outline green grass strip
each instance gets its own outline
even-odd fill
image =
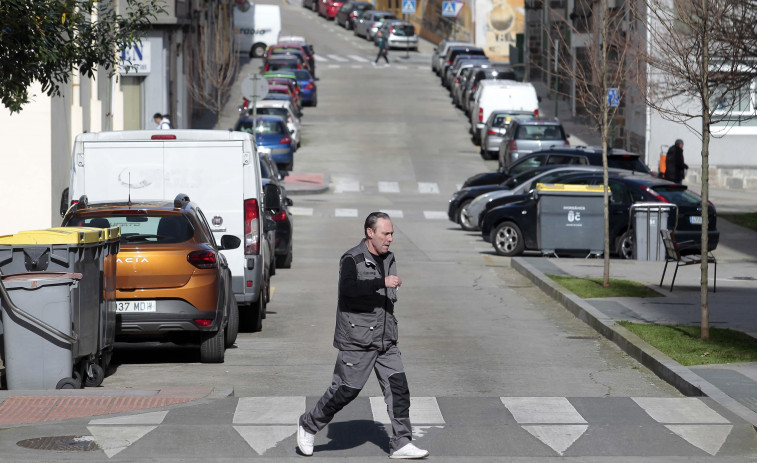
[[[610,286],[602,287],[603,279],[599,278],[579,278],[566,276],[552,275],[546,275],[551,279],[582,298],[628,297],[662,297],[662,294],[655,291],[640,283],[628,280],[610,279]]]
[[[720,217],[740,226],[751,229],[752,230],[757,231],[757,211],[752,213],[734,214],[718,214]]]
[[[640,324],[622,321],[618,323],[673,359],[684,366],[746,362],[757,362],[757,340],[743,333],[734,330],[710,327],[710,341],[700,340],[700,326]]]

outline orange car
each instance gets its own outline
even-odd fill
[[[201,361],[207,363],[220,363],[224,361],[225,348],[231,347],[236,340],[239,323],[238,308],[231,287],[231,274],[220,250],[239,248],[240,238],[224,234],[218,247],[203,212],[185,195],[180,193],[173,202],[163,201],[133,203],[121,202],[89,204],[85,196],[69,209],[63,219],[63,226],[121,227],[121,243],[116,262],[117,341],[161,340],[179,342],[195,342],[199,344]]]

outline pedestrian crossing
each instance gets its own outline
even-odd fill
[[[374,56],[351,54],[342,55],[338,54],[315,54],[314,59],[320,66],[329,69],[342,69],[346,68],[355,69],[373,69]],[[395,62],[390,66],[382,65],[374,67],[376,69],[390,69],[407,70],[430,71],[430,65],[423,60],[424,64],[420,64],[418,57],[413,56],[414,59],[407,62],[399,63]]]
[[[714,408],[718,405],[709,399],[693,398],[626,397],[486,397],[472,398],[450,397],[412,397],[410,411],[414,437],[419,447],[428,448],[434,456],[639,456],[660,455],[660,447],[665,449],[664,455],[691,457],[730,455],[733,450],[728,442],[746,439],[752,453],[757,449],[753,428],[736,418],[731,421]],[[229,411],[213,424],[233,432],[243,449],[234,449],[234,454],[271,457],[295,456],[296,424],[300,415],[315,404],[317,397],[289,397],[246,397],[221,399],[214,407]],[[152,438],[150,445],[160,442],[179,426],[187,433],[186,422],[202,427],[209,414],[207,405],[89,420],[86,427],[90,435],[81,437],[95,442],[108,458],[139,447],[146,435],[164,432],[164,438]],[[349,433],[368,433],[371,426],[386,438],[391,431],[384,397],[359,397],[338,415],[330,425],[339,430],[339,435],[326,429],[316,436],[316,457],[320,448],[329,449],[326,443],[338,439],[350,439]],[[363,439],[358,454],[362,456],[386,456],[385,450],[375,443],[377,438],[372,441]],[[489,437],[487,447],[470,446],[465,443],[472,438],[471,429]],[[354,456],[357,449],[348,446],[330,450],[322,456],[338,457]],[[479,449],[465,453],[450,449]],[[193,456],[191,447],[182,452]],[[204,445],[199,437],[196,446]]]

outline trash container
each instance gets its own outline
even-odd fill
[[[603,186],[548,184],[538,183],[535,191],[538,196],[537,211],[538,216],[537,225],[537,239],[539,249],[545,254],[555,254],[557,250],[568,251],[585,251],[590,255],[602,255],[604,246]]]
[[[71,347],[73,367],[84,379],[84,384],[91,386],[99,385],[104,378],[104,374],[112,349],[115,333],[115,255],[118,250],[119,228],[105,229],[85,227],[65,227],[21,232],[14,235],[0,236],[0,272],[7,274],[35,272],[60,272],[81,274],[82,277],[75,287],[71,301],[71,321],[74,331],[78,333],[78,339]]]
[[[82,278],[82,274],[56,272],[25,273],[0,276],[0,298],[2,313],[6,378],[8,389],[44,389],[77,388],[81,386],[81,379],[73,375],[73,360],[72,349],[78,339],[71,322],[71,311],[77,287]]]
[[[629,223],[633,224],[634,229],[633,250],[634,259],[642,261],[660,261],[665,259],[665,248],[659,230],[670,229],[669,219],[673,218],[673,230],[677,222],[677,205],[669,203],[650,202],[648,203],[636,203],[630,206],[629,214],[631,215]]]

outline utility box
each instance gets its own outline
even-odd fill
[[[676,204],[651,202],[649,203],[636,203],[632,205],[629,211],[634,229],[633,254],[634,259],[642,261],[660,261],[665,259],[665,247],[660,234],[660,230],[670,229],[670,219],[674,217],[673,230],[677,221],[677,208]]]
[[[539,249],[545,254],[556,254],[556,250],[576,252],[586,251],[588,255],[602,255],[604,246],[603,186],[550,184],[544,184],[538,183],[536,189],[538,197],[537,215],[537,237]]]

